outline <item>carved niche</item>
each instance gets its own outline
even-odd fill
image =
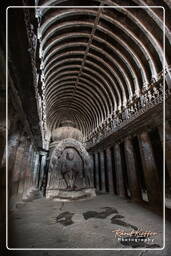
[[[88,153],[84,147],[81,142],[71,138],[67,138],[58,143],[53,150],[51,154],[49,169],[48,176],[48,182],[47,187],[48,197],[52,197],[57,195],[56,191],[60,191],[75,192],[91,188],[93,188],[93,184],[92,169],[93,164],[91,159]]]

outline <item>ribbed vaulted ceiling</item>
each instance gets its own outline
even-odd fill
[[[163,59],[163,9],[161,8],[105,8],[98,7],[94,8],[72,7],[65,8],[59,6],[77,6],[81,5],[100,6],[111,6],[116,7],[117,5],[130,6],[143,6],[147,4],[152,5],[164,5],[167,12],[170,12],[169,1],[118,0],[108,1],[64,1],[45,0],[43,1],[37,1],[37,5],[56,6],[61,8],[43,8],[37,10],[39,27],[40,56],[41,60],[42,78],[47,124],[50,130],[52,130],[60,125],[61,121],[65,118],[73,120],[82,132],[86,136],[98,126],[112,114],[123,109],[136,97],[140,95],[143,87],[147,88],[152,83],[158,79],[158,75],[162,71]],[[166,65],[170,64],[171,56],[170,42],[171,42],[169,22],[166,18]]]

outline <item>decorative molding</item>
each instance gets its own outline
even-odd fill
[[[85,139],[84,144],[85,145],[87,149],[89,149],[93,147],[112,134],[125,126],[130,123],[143,114],[154,107],[163,102],[163,84],[161,80],[160,78],[160,80],[140,95],[140,97],[136,99],[129,105],[119,113],[112,115],[107,119],[98,127],[96,129],[90,136],[89,138]],[[165,94],[165,99],[166,99],[171,95],[171,91],[170,89],[166,89]]]

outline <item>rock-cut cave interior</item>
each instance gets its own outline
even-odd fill
[[[4,1],[0,53],[1,63],[0,94],[1,106],[0,131],[0,155],[3,211],[1,217],[1,225],[3,232],[4,249],[13,255],[84,255],[143,255],[171,255],[171,246],[168,241],[171,236],[171,87],[171,0],[26,0],[12,1]],[[79,249],[74,251],[59,251],[59,249]],[[88,252],[78,250],[90,248]],[[120,251],[110,251],[117,248]],[[95,249],[109,249],[104,251]],[[41,248],[47,251],[36,250]]]

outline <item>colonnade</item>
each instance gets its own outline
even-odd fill
[[[26,131],[26,128],[18,117],[18,115],[14,115],[9,125],[8,130],[8,143],[7,148],[5,142],[3,145],[3,149],[1,146],[1,150],[3,153],[1,159],[1,168],[3,168],[3,172],[5,175],[5,168],[7,164],[8,176],[7,182],[8,186],[8,196],[9,208],[11,209],[15,208],[17,202],[21,200],[27,199],[27,197],[31,189],[31,188],[35,187],[37,180],[37,173],[39,162],[39,157],[40,153],[37,149],[33,140]],[[6,164],[6,156],[9,158]],[[5,132],[4,134],[4,142],[5,140]],[[4,184],[6,179],[3,179]]]
[[[162,207],[163,191],[163,168],[162,157],[158,158],[155,152],[162,152],[163,146],[163,124],[153,130],[143,130],[135,135],[133,136],[128,136],[119,141],[114,140],[114,143],[109,146],[101,148],[97,148],[90,152],[93,160],[94,183],[96,190],[100,192],[113,194],[130,199],[136,202],[142,202],[147,196],[149,205],[153,207]],[[26,198],[31,187],[42,188],[42,184],[45,185],[43,180],[45,172],[47,156],[46,152],[37,151],[36,147],[19,122],[16,122],[11,125],[13,131],[9,131],[8,152],[8,175],[9,195],[11,207],[17,199],[18,200]],[[166,171],[166,184],[170,189],[171,177],[171,127],[169,121],[166,121],[165,126],[165,149]],[[4,149],[0,148],[4,153],[1,158],[1,163],[4,159],[5,155],[5,142],[4,145]],[[155,142],[159,143],[157,149],[156,147]]]
[[[159,159],[155,153],[155,142],[154,138],[159,141],[157,150],[162,152],[163,144],[163,125],[151,130],[143,130],[133,136],[128,136],[117,142],[115,138],[114,144],[110,143],[110,146],[95,148],[89,153],[92,155],[94,170],[94,182],[97,192],[105,192],[118,195],[119,196],[129,198],[133,201],[138,202],[145,200],[145,195],[146,193],[148,204],[152,207],[160,208],[162,206],[163,194],[163,168],[162,157]],[[170,144],[171,136],[171,125],[166,120],[166,149],[165,153],[166,165],[166,178],[170,179],[168,182],[171,183],[171,143]]]

